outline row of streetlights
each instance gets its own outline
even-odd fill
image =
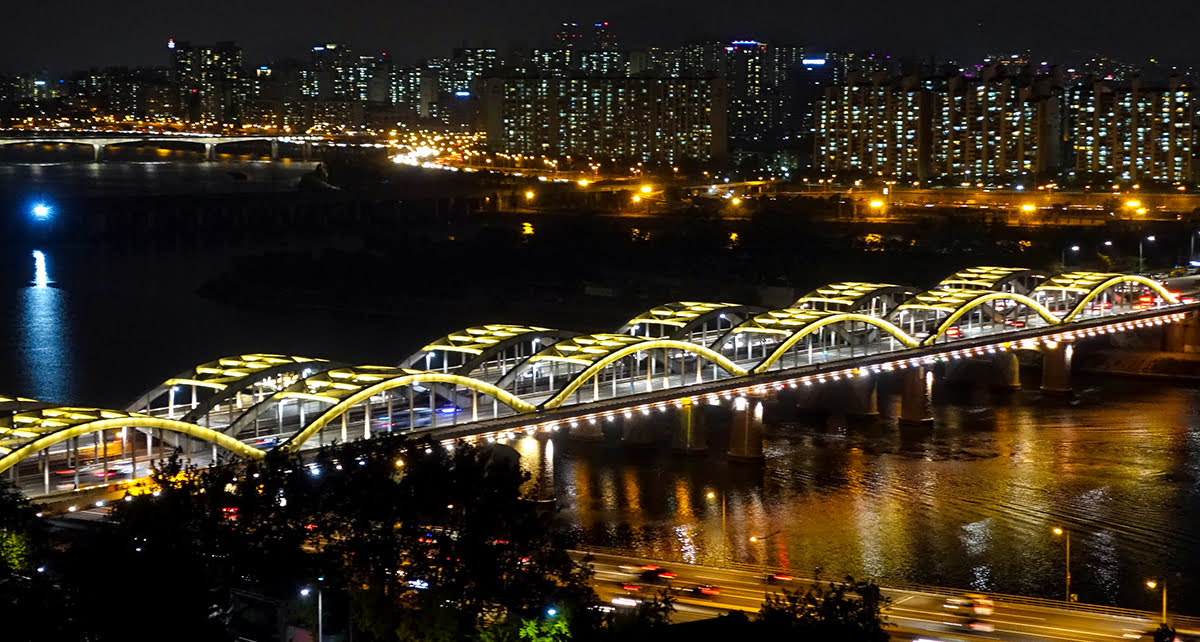
[[[1064,537],[1065,543],[1066,573],[1065,571],[1065,601],[1069,602],[1073,602],[1077,601],[1071,591],[1070,552],[1070,531],[1062,527],[1057,526],[1052,528],[1052,533],[1056,536]],[[1165,580],[1159,580],[1149,579],[1144,584],[1151,590],[1161,587],[1162,604],[1161,617],[1162,624],[1167,624],[1167,618],[1168,614],[1167,605],[1167,588]]]
[[[1156,235],[1149,235],[1138,239],[1138,271],[1142,272],[1144,268],[1144,242],[1150,242],[1152,243],[1156,241]],[[1081,246],[1077,245],[1073,245],[1063,248],[1061,255],[1061,264],[1065,270],[1067,263],[1067,252],[1077,253],[1081,250]],[[1102,242],[1105,247],[1112,247],[1114,243],[1110,240]]]

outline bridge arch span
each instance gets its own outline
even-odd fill
[[[1024,305],[1033,311],[1049,325],[1059,325],[1062,321],[1050,309],[1027,295],[1010,292],[984,292],[963,302],[939,323],[934,331],[920,343],[924,345],[934,345],[939,338],[945,337],[950,329],[963,317],[972,312],[980,306],[993,301],[1008,300]]]
[[[893,337],[906,347],[912,348],[920,345],[920,341],[889,321],[872,315],[856,313],[834,313],[814,319],[802,327],[793,332],[757,365],[751,371],[755,373],[761,373],[766,372],[796,345],[807,337],[827,326],[856,322],[860,322],[875,327]]]
[[[1160,283],[1152,279],[1137,275],[1125,275],[1115,274],[1090,289],[1073,307],[1063,318],[1063,322],[1070,322],[1085,311],[1088,304],[1100,297],[1111,288],[1126,284],[1136,284],[1144,286],[1157,294],[1168,304],[1175,304],[1179,303],[1178,299]]]
[[[342,394],[335,395],[303,392],[301,390],[308,387],[305,382],[300,382],[291,389],[276,394],[271,399],[276,401],[292,398],[322,402],[332,404],[279,445],[278,449],[290,452],[298,451],[308,439],[355,406],[378,394],[398,388],[423,383],[438,383],[467,388],[475,392],[490,396],[518,413],[535,412],[536,407],[503,389],[484,381],[455,374],[397,369],[397,375],[383,378],[353,390],[341,389]]]
[[[0,472],[5,471],[38,452],[74,437],[103,431],[127,428],[157,429],[176,433],[212,443],[240,457],[260,460],[267,453],[219,432],[191,423],[138,414],[87,408],[56,407],[16,415],[11,419],[13,427],[9,435],[23,435],[20,442],[0,446]]]

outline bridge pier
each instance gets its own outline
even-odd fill
[[[662,420],[661,416],[653,413],[649,414],[635,412],[621,418],[621,439],[624,445],[638,448],[651,447],[656,443],[655,419]]]
[[[1181,321],[1174,323],[1166,324],[1164,330],[1164,350],[1170,352],[1200,353],[1200,315],[1194,312],[1189,314]]]
[[[280,142],[276,139],[270,140],[270,160],[279,160],[280,156]]]
[[[205,143],[205,161],[212,162],[215,158],[215,151],[216,143]]]
[[[312,158],[312,144],[306,141],[301,144],[301,156],[302,160],[306,161],[310,161]]]
[[[683,398],[681,406],[676,409],[677,419],[672,441],[672,450],[685,454],[699,453],[707,451],[707,445],[703,415],[699,407],[688,398]]]
[[[730,459],[748,461],[755,461],[763,459],[763,425],[764,397],[760,395],[749,395],[745,397],[740,396],[734,399],[731,431],[727,454]]]
[[[1043,364],[1041,390],[1048,393],[1067,394],[1071,393],[1071,364],[1073,353],[1073,343],[1068,341],[1060,342],[1049,341],[1044,343],[1041,349]]]
[[[863,418],[877,417],[879,413],[878,408],[877,385],[876,378],[867,374],[846,381],[842,387],[844,399],[844,409],[848,417]]]
[[[104,153],[105,146],[102,144],[92,144],[93,152],[93,162],[97,163],[102,162]]]
[[[993,359],[998,375],[998,380],[996,387],[1001,390],[1007,390],[1012,391],[1019,390],[1021,386],[1020,376],[1019,361],[1017,355],[1013,352],[998,352]]]
[[[600,421],[588,420],[571,427],[568,433],[568,437],[574,440],[596,442],[601,442],[605,440],[605,435]]]
[[[900,373],[901,383],[901,404],[899,422],[902,424],[919,425],[933,422],[929,406],[929,374],[923,366],[915,366],[905,369]]]

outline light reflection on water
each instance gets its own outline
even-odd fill
[[[767,458],[761,467],[732,464],[716,453],[690,458],[559,439],[553,450],[555,488],[564,519],[588,543],[620,547],[648,556],[716,564],[726,560],[776,565],[802,573],[821,567],[827,577],[854,576],[1061,598],[1065,573],[1063,541],[1050,533],[1058,525],[1072,530],[1072,589],[1082,601],[1154,609],[1154,598],[1141,585],[1145,578],[1165,575],[1173,581],[1173,608],[1200,613],[1200,588],[1195,584],[1200,562],[1200,389],[1122,380],[1082,380],[1073,400],[1044,398],[1034,389],[996,400],[995,410],[981,410],[974,394],[970,406],[938,406],[934,427],[910,428],[884,422],[851,425],[840,419],[768,427]]]
[[[67,401],[73,398],[70,331],[68,321],[68,299],[66,293],[52,286],[46,253],[35,249],[32,253],[33,265],[31,285],[21,289],[14,319],[19,358],[18,369],[23,371],[21,378],[26,384],[18,393],[41,400],[56,401]]]

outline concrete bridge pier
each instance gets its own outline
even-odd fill
[[[280,156],[280,144],[278,140],[270,140],[270,160],[279,160]]]
[[[744,397],[740,396],[734,399],[729,446],[727,454],[730,459],[746,461],[757,461],[763,459],[763,425],[764,397],[760,395],[749,395]]]
[[[684,454],[701,453],[707,451],[706,429],[703,411],[688,398],[683,398],[681,406],[676,409],[676,422],[672,442],[672,450]]]
[[[1004,391],[1015,391],[1020,389],[1021,385],[1020,376],[1019,361],[1017,355],[1013,352],[998,352],[993,359],[996,368],[998,379],[996,383],[996,389]]]
[[[101,144],[92,144],[93,152],[93,161],[98,163],[103,161],[105,145]]]
[[[933,419],[930,410],[930,384],[931,374],[922,365],[904,369],[900,374],[900,385],[901,399],[899,420],[901,424],[916,425],[932,423]]]
[[[312,144],[306,141],[301,144],[301,157],[303,161],[310,161],[312,158]]]
[[[621,418],[621,440],[624,445],[636,448],[652,447],[657,442],[656,426],[665,420],[661,413],[656,412],[644,413],[635,411],[631,414]]]
[[[1071,364],[1073,353],[1073,343],[1068,341],[1062,342],[1046,341],[1041,348],[1043,364],[1041,390],[1045,392],[1059,394],[1069,394],[1071,390]]]
[[[212,162],[215,158],[215,151],[216,143],[205,143],[205,161]]]
[[[1189,314],[1180,322],[1166,324],[1164,331],[1164,350],[1170,352],[1200,353],[1200,315],[1194,312]]]
[[[844,398],[844,409],[847,416],[851,418],[869,418],[878,416],[877,379],[868,374],[847,380],[842,387]]]
[[[605,436],[602,425],[599,421],[585,420],[570,428],[568,433],[568,437],[573,440],[596,442],[601,442],[605,440]]]

